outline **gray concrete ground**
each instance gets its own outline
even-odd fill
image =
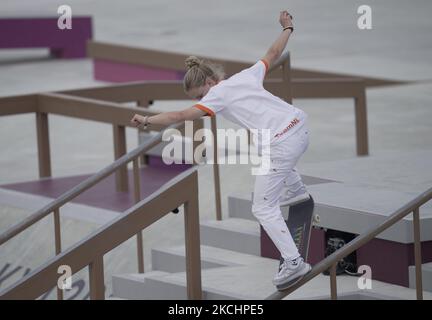
[[[329,0],[319,2],[299,0],[289,1],[183,1],[154,0],[140,1],[80,1],[68,1],[75,15],[93,15],[94,39],[142,47],[242,60],[253,62],[262,57],[280,31],[278,16],[280,10],[288,9],[294,16],[296,30],[287,46],[292,54],[292,66],[297,67],[393,79],[416,81],[408,85],[369,89],[367,94],[370,146],[371,155],[389,151],[407,151],[432,148],[432,65],[430,55],[432,44],[430,15],[432,2],[425,0],[384,0],[377,2]],[[47,58],[47,49],[13,50],[0,50],[0,96],[85,87],[105,84],[93,80],[91,59],[53,60]],[[112,130],[109,125],[50,115],[50,132],[53,176],[61,176],[96,172],[113,161]],[[349,100],[295,100],[294,104],[308,112],[310,120],[311,144],[300,165],[355,157],[353,103]],[[34,115],[0,117],[0,180],[1,184],[37,179],[37,163],[35,119]],[[221,170],[223,209],[226,216],[226,196],[233,193],[251,194],[253,182],[248,165],[224,165]],[[53,16],[64,2],[46,0],[34,2],[1,1],[0,16]],[[151,243],[177,244],[183,237],[183,228],[178,228],[178,217],[170,216],[145,232],[147,267],[149,263]],[[29,213],[24,210],[0,204],[4,213],[0,219],[0,229],[20,220]],[[373,30],[359,30],[357,26],[357,7],[368,3],[372,8]],[[200,212],[202,220],[215,218],[212,192],[200,192]],[[211,167],[201,167],[200,172],[200,190],[212,190]],[[70,244],[80,239],[98,226],[83,225],[70,235]],[[155,104],[157,110],[179,109],[191,104],[186,101]],[[137,135],[135,129],[127,129],[128,151],[137,146]],[[46,246],[51,245],[50,226],[46,226]],[[220,127],[236,127],[227,121],[218,118]],[[27,267],[34,267],[39,263],[34,260]]]

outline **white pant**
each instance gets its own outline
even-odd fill
[[[279,251],[284,259],[294,259],[299,257],[299,253],[282,215],[279,204],[279,200],[283,190],[284,189],[301,182],[301,178],[295,166],[301,156],[306,150],[309,144],[309,135],[307,125],[305,122],[291,136],[283,137],[282,141],[276,144],[270,146],[270,169],[267,174],[256,176],[253,200],[252,211]]]

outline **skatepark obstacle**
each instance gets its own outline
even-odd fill
[[[49,48],[51,56],[58,58],[86,58],[86,42],[92,38],[92,21],[91,17],[85,16],[74,16],[72,19],[74,28],[62,30],[57,27],[58,17],[37,18],[37,17],[0,18],[0,49],[13,48]]]

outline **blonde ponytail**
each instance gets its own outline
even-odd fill
[[[183,83],[185,92],[188,92],[190,89],[200,87],[204,85],[207,78],[209,78],[215,81],[219,81],[224,79],[225,75],[224,71],[222,66],[211,63],[202,59],[200,59],[195,56],[189,56],[185,61],[185,63],[187,70],[186,74],[185,74]]]
[[[185,64],[188,70],[196,66],[199,67],[201,63],[201,60],[195,56],[190,56],[185,60]]]

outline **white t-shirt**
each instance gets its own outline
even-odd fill
[[[259,134],[262,129],[270,129],[270,143],[275,144],[280,142],[293,133],[300,127],[307,117],[306,113],[288,103],[264,89],[263,85],[263,81],[268,68],[266,61],[260,60],[252,66],[211,87],[208,93],[194,106],[207,113],[210,117],[218,114],[231,121],[245,128],[250,129],[253,133],[256,128]],[[253,134],[254,142],[260,145],[265,144],[259,135]]]

